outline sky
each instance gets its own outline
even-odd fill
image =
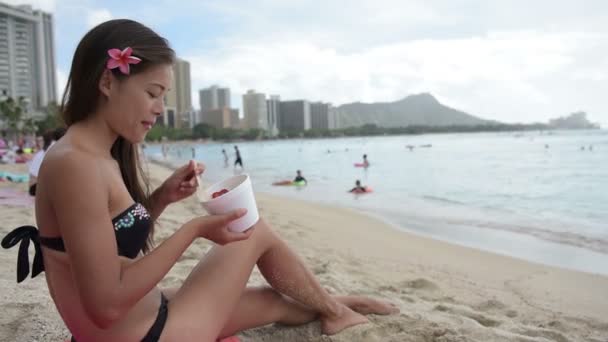
[[[608,126],[608,1],[602,0],[491,0],[239,0],[161,0],[157,1],[31,0],[2,0],[11,4],[27,4],[54,14],[58,88],[63,91],[76,45],[85,33],[97,24],[112,18],[129,18],[142,22],[169,40],[179,57],[191,63],[193,108],[199,108],[198,90],[215,84],[231,88],[233,107],[241,108],[241,95],[250,89],[267,94],[278,94],[284,100],[299,99],[329,102],[335,105],[354,102],[386,102],[399,100],[408,95],[429,92],[446,105],[483,118],[507,122],[542,122],[580,110],[587,112],[590,120]]]

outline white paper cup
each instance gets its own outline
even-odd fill
[[[250,177],[246,174],[235,176],[209,186],[204,192],[201,203],[205,210],[211,214],[223,214],[236,209],[243,208],[247,209],[247,213],[242,217],[228,224],[228,229],[234,232],[242,232],[247,230],[259,221],[259,215]],[[212,194],[226,188],[229,192],[216,198],[212,198]]]

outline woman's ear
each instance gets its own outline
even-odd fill
[[[100,78],[98,86],[101,93],[107,97],[109,97],[111,92],[111,89],[115,80],[113,75],[112,74],[111,70],[105,69],[102,74]]]

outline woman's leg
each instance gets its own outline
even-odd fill
[[[236,306],[222,330],[219,337],[226,337],[244,330],[261,326],[273,323],[279,323],[285,325],[298,325],[307,323],[317,318],[318,314],[311,309],[306,307],[279,293],[270,287],[249,287],[244,290]],[[170,289],[163,289],[163,292],[170,302],[179,289],[177,287]]]
[[[285,243],[276,236],[264,221],[260,220],[249,240],[237,242],[224,246],[215,246],[195,268],[169,303],[169,317],[162,337],[162,341],[184,340],[212,341],[219,336],[227,325],[242,296],[249,277],[255,264],[260,260],[260,268],[276,290],[305,305],[321,315],[323,331],[328,334],[336,333],[350,326],[367,322],[365,317],[353,311],[330,296],[319,284]],[[260,315],[258,309],[253,315]]]
[[[318,315],[315,311],[281,294],[269,287],[250,287],[245,289],[231,315],[219,336],[224,337],[252,328],[258,327],[273,323],[277,323],[285,325],[301,325],[314,320]],[[333,296],[334,299],[361,314],[378,314],[382,315],[398,313],[398,308],[390,303],[370,298],[358,296]],[[169,288],[162,291],[170,302],[180,288]]]

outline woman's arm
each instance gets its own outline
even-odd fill
[[[174,171],[172,175],[167,178],[151,195],[151,206],[150,214],[153,220],[156,220],[166,208],[170,204],[181,200],[190,196],[195,193],[199,185],[198,180],[198,176],[204,172],[204,165],[190,160],[190,162]]]
[[[163,195],[162,185],[161,187],[159,187],[151,194],[150,199],[151,206],[150,213],[151,219],[154,221],[159,218],[163,211],[167,208],[169,204],[167,200]]]

